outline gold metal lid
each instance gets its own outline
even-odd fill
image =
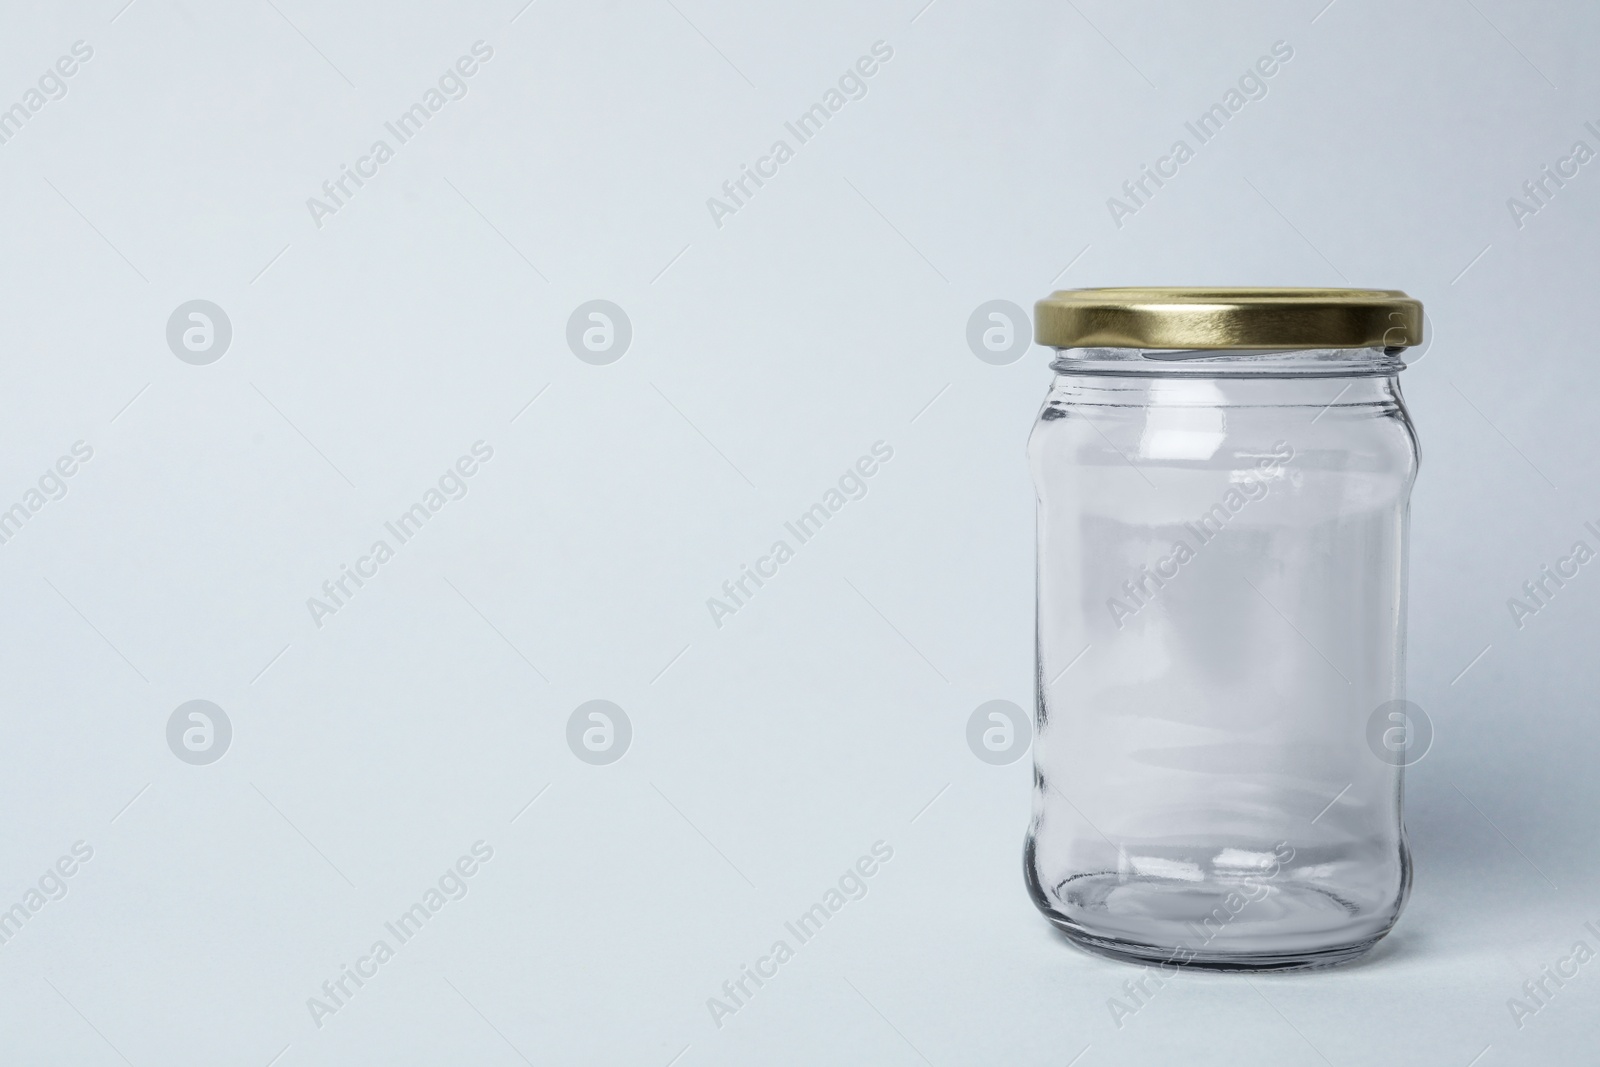
[[[1117,347],[1152,349],[1266,349],[1271,350],[1415,346],[1423,341],[1422,303],[1397,290],[1167,287],[1163,288],[1107,288],[1058,291],[1035,304],[1035,341],[1056,348]]]

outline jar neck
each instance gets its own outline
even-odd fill
[[[1078,372],[1056,374],[1045,404],[1046,411],[1062,411],[1068,408],[1101,408],[1125,412],[1185,409],[1302,409],[1308,424],[1314,419],[1331,426],[1336,412],[1393,412],[1403,406],[1398,376],[1351,376],[1340,380],[1330,376],[1162,376]]]
[[[1191,378],[1359,378],[1392,377],[1406,368],[1400,356],[1404,349],[1371,347],[1271,351],[1257,350],[1161,350],[1130,348],[1057,348],[1051,366],[1058,374],[1176,379]]]

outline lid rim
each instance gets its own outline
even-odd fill
[[[1410,347],[1423,343],[1423,305],[1400,290],[1305,288],[1150,287],[1061,290],[1035,303],[1035,341],[1053,348],[1117,347],[1159,349],[1248,349],[1281,350],[1329,348]]]

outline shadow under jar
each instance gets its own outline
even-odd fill
[[[1419,462],[1416,439],[1399,391],[1400,351],[1423,340],[1421,304],[1393,291],[1285,289],[1107,289],[1057,292],[1036,307],[1036,340],[1057,349],[1054,382],[1028,442],[1038,499],[1037,692],[1033,815],[1025,851],[1026,880],[1037,907],[1074,943],[1117,959],[1225,969],[1291,969],[1334,965],[1365,953],[1395,924],[1410,889],[1410,863],[1402,821],[1403,753],[1374,741],[1404,708],[1408,500]]]

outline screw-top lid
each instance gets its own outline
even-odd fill
[[[1398,290],[1164,287],[1061,290],[1035,304],[1035,341],[1056,348],[1111,347],[1154,349],[1263,349],[1270,350],[1415,346],[1423,341],[1423,311],[1421,303]]]

